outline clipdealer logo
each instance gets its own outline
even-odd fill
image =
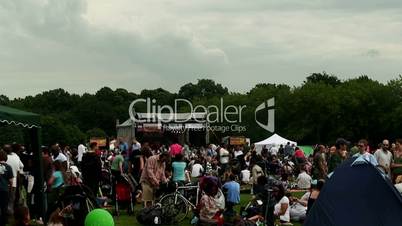
[[[274,110],[275,104],[275,98],[270,98],[269,100],[265,101],[258,106],[255,111],[255,120],[258,125],[262,128],[268,131],[273,133],[275,130],[275,108]],[[257,118],[257,113],[264,110],[268,111],[267,112],[267,124],[261,123]]]
[[[209,130],[223,132],[231,131],[234,132],[242,132],[246,131],[246,126],[239,125],[242,123],[242,116],[243,110],[248,106],[244,105],[225,105],[223,97],[220,101],[218,105],[210,105],[206,106],[202,105],[193,105],[193,103],[186,99],[175,99],[174,106],[168,105],[158,105],[156,99],[146,98],[140,98],[131,102],[129,109],[129,113],[130,119],[137,123],[158,123],[162,124],[175,123],[189,123],[193,122],[198,123],[207,123]],[[260,127],[270,132],[274,132],[275,111],[274,106],[276,101],[272,98],[260,104],[255,110],[255,121]],[[146,104],[146,111],[142,115],[146,117],[139,118],[135,110],[138,104]],[[257,112],[262,112],[263,110],[267,110],[267,123],[260,122],[257,118]],[[188,109],[187,113],[179,114],[179,109]],[[228,123],[233,125],[223,125],[221,126],[209,124],[218,124],[221,123]],[[199,113],[206,115],[203,117],[194,117],[194,115],[201,114]],[[206,128],[197,128],[201,130]],[[176,128],[179,129],[180,125]]]

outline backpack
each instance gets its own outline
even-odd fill
[[[156,205],[151,207],[142,209],[137,216],[137,220],[140,224],[147,225],[158,225],[162,224],[162,209],[160,206]]]

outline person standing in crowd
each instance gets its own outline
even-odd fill
[[[60,192],[60,189],[65,185],[66,175],[64,168],[59,160],[56,160],[53,164],[53,173],[49,180],[47,182],[48,186],[51,188],[50,192],[48,196],[48,202],[49,206],[55,204],[59,197],[58,196]]]
[[[6,152],[2,150],[0,150],[0,226],[5,226],[8,222],[8,211],[9,193],[9,189],[12,185],[13,181],[13,172],[11,167],[6,162],[8,157]]]
[[[378,165],[376,158],[368,151],[368,141],[364,139],[360,139],[357,144],[358,152],[352,156],[355,157],[362,157],[366,160],[370,162],[374,165]]]
[[[118,180],[119,180],[121,176],[124,172],[123,170],[124,158],[122,154],[118,149],[116,155],[114,158],[111,165],[112,181],[112,198],[115,198],[116,193],[115,189],[115,185]]]
[[[200,160],[198,159],[197,158],[191,168],[191,175],[192,181],[197,181],[199,177],[201,177],[204,173],[204,167],[202,165]]]
[[[224,184],[222,188],[223,188],[224,193],[226,193],[226,206],[227,210],[232,211],[234,206],[240,203],[240,184],[235,181],[235,176],[234,174],[230,174],[229,177],[229,181]]]
[[[382,147],[375,152],[374,155],[380,167],[384,168],[383,169],[390,179],[391,179],[391,170],[392,158],[393,158],[392,154],[389,150],[389,141],[385,139],[382,143]]]
[[[347,152],[347,148],[350,143],[346,140],[342,138],[338,138],[335,145],[336,151],[330,155],[328,163],[328,172],[333,172],[337,166],[341,164],[344,159],[346,159]]]
[[[165,169],[165,164],[170,161],[170,157],[168,152],[163,152],[163,153],[149,157],[146,162],[141,176],[140,181],[142,188],[142,198],[144,202],[145,207],[149,207],[153,205],[155,199],[154,195],[156,190],[160,185],[161,183],[166,182]]]
[[[234,152],[233,151],[234,157],[235,158],[239,157],[237,156],[242,156],[243,154],[243,150],[240,146],[236,146]]]
[[[182,154],[183,148],[178,142],[174,142],[171,146],[170,144],[169,151],[169,152],[172,158],[174,158],[176,155],[181,154]]]
[[[66,170],[69,169],[73,159],[72,158],[72,151],[70,147],[70,145],[69,147],[68,145],[64,147],[61,152],[62,153],[66,156],[67,160],[67,166]]]
[[[278,152],[278,157],[283,157],[284,155],[284,147],[282,143],[279,147]]]
[[[219,160],[221,169],[220,175],[223,175],[227,168],[227,166],[229,162],[230,154],[228,150],[226,149],[224,144],[222,144],[218,151]]]
[[[287,142],[287,143],[284,148],[284,157],[288,157],[293,155],[293,149],[291,145],[290,146],[290,142]]]
[[[144,145],[142,148],[141,145],[137,140],[137,144],[132,146],[132,151],[129,156],[129,170],[134,178],[137,182],[139,181],[145,164],[145,160],[144,153],[146,152],[151,153],[150,149],[149,151],[147,145]]]
[[[189,181],[189,178],[186,177],[186,162],[184,162],[184,156],[181,154],[177,154],[174,161],[172,163],[173,175],[172,177],[174,182],[184,183],[185,181]]]
[[[141,143],[139,142],[134,138],[132,142],[131,149],[132,153],[133,151],[137,151],[137,152],[141,150]]]
[[[68,161],[67,157],[63,154],[59,145],[60,144],[55,144],[51,146],[51,150],[53,159],[53,162],[58,161],[60,161],[65,170],[67,170],[68,166],[67,160]]]
[[[242,183],[245,184],[249,184],[250,180],[251,173],[249,169],[248,168],[244,168],[241,172],[240,176],[241,180]]]
[[[80,167],[81,165],[83,154],[86,153],[87,149],[86,151],[86,148],[84,144],[84,141],[81,141],[79,145],[77,150],[78,152],[77,158],[78,166]]]
[[[48,147],[44,146],[42,146],[42,152],[43,170],[44,180],[47,181],[49,180],[52,175],[53,171],[52,166],[52,159],[50,155],[49,156],[49,151]]]
[[[327,164],[325,156],[326,148],[324,145],[319,145],[316,150],[314,156],[313,163],[312,178],[315,179],[326,179],[328,171]]]
[[[128,151],[128,144],[125,142],[120,138],[119,139],[119,145],[118,147],[120,151]]]
[[[258,178],[261,176],[265,176],[264,171],[257,163],[261,159],[257,156],[252,156],[252,158],[250,162],[250,166],[252,170],[251,169],[252,175],[252,185],[253,185],[252,189],[253,195],[255,192],[255,187],[257,187],[258,183]]]
[[[393,177],[393,182],[394,180],[394,183],[399,176],[402,180],[402,139],[397,139],[395,143],[394,156],[393,164],[391,165]]]
[[[45,199],[44,203],[46,204],[45,210],[49,209],[48,208],[48,198],[49,194],[51,191],[51,186],[47,183],[50,179],[51,178],[53,173],[53,169],[52,158],[49,153],[49,148],[46,146],[42,146],[41,151],[42,149],[42,154],[43,170],[43,174],[44,182],[46,182],[46,192],[44,195],[44,199]]]
[[[11,168],[13,173],[12,184],[9,195],[8,208],[8,212],[11,216],[14,212],[14,207],[16,196],[16,192],[18,188],[18,178],[21,173],[23,173],[23,170],[24,166],[20,158],[17,154],[20,149],[20,145],[16,144],[11,145],[6,145],[5,144],[4,149],[7,153],[7,158],[6,162]]]
[[[97,144],[96,142],[92,142],[90,145],[90,150],[83,155],[82,161],[81,172],[82,170],[83,183],[90,188],[93,193],[94,197],[98,193],[100,178],[101,180],[101,173],[102,165],[100,157],[96,154]]]
[[[183,152],[184,158],[185,160],[189,160],[191,156],[191,151],[190,147],[188,143],[185,143],[183,146]]]
[[[277,156],[279,151],[278,147],[275,145],[273,146],[269,149],[270,154],[273,155]]]
[[[358,150],[359,151],[352,156],[354,157],[359,157],[367,153],[367,147],[368,143],[367,140],[363,139],[362,139],[360,140],[359,141],[357,145]]]

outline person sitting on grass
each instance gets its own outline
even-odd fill
[[[301,166],[300,173],[297,178],[297,185],[298,189],[308,190],[311,186],[312,179],[310,175],[307,174],[304,166],[305,165]]]
[[[307,208],[308,200],[310,196],[310,192],[306,192],[299,200],[297,197],[291,197],[290,217],[292,221],[301,221],[305,219],[306,217]]]
[[[282,225],[292,225],[290,222],[290,203],[289,199],[285,194],[285,190],[283,186],[280,185],[275,187],[274,186],[273,193],[275,197],[277,201],[278,200],[277,204],[274,207],[274,215],[278,217],[281,224]]]
[[[209,177],[205,177],[201,182],[200,186],[203,190],[203,194],[198,205],[199,215],[199,225],[220,226],[223,224],[222,212],[225,208],[225,199],[223,194],[219,187],[218,183],[217,178]]]

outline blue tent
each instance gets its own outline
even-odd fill
[[[361,164],[352,164],[356,159],[348,159],[336,169],[331,177],[327,181],[308,215],[304,225],[307,226],[391,226],[402,225],[402,197],[389,180],[373,165],[369,163]]]

